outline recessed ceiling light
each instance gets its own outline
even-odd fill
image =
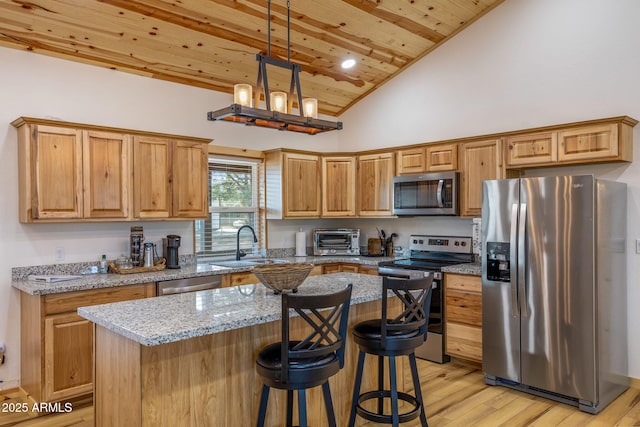
[[[342,68],[345,69],[349,69],[355,66],[356,62],[356,60],[352,58],[351,58],[344,60],[341,65]]]

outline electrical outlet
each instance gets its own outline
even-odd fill
[[[55,261],[64,261],[65,259],[65,251],[64,247],[56,247],[55,250]]]

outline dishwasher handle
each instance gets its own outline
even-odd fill
[[[219,288],[222,286],[222,276],[218,275],[214,275],[210,276],[203,276],[191,278],[157,282],[157,296],[169,295],[174,294]]]

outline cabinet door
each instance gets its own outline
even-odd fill
[[[209,203],[208,196],[208,156],[207,145],[199,143],[178,140],[174,142],[172,163],[173,171],[173,178],[172,187],[173,194],[172,217],[177,218],[198,218],[207,219]]]
[[[357,189],[358,201],[358,216],[388,216],[392,215],[392,199],[394,168],[394,162],[393,153],[383,153],[379,154],[358,156],[358,185]]]
[[[129,214],[129,201],[131,149],[130,136],[124,134],[93,131],[83,131],[83,171],[84,193],[84,218],[127,218]]]
[[[327,217],[342,217],[355,216],[355,200],[356,162],[355,157],[349,156],[345,157],[322,157],[322,216]]]
[[[462,164],[461,171],[461,187],[460,191],[461,213],[462,216],[481,216],[482,190],[482,181],[487,180],[504,178],[502,159],[501,140],[497,140],[491,140],[465,143],[460,145],[460,155]]]
[[[172,198],[170,179],[171,175],[171,140],[164,138],[141,136],[134,136],[134,217],[139,218],[170,218]]]
[[[43,402],[53,401],[76,396],[92,392],[93,383],[93,323],[73,313],[48,316],[45,319],[44,388]]]
[[[321,212],[320,171],[320,161],[319,156],[295,153],[283,153],[283,177],[282,181],[283,195],[283,207],[284,217],[319,217]]]
[[[425,147],[427,167],[427,171],[431,172],[454,171],[458,169],[457,154],[457,144],[438,144],[436,145]]]
[[[558,160],[561,162],[571,162],[585,160],[595,160],[618,157],[618,128],[617,124],[605,124],[603,125],[586,126],[574,129],[570,129],[558,132]]]
[[[557,132],[543,132],[539,133],[520,135],[507,137],[506,142],[507,147],[506,154],[506,163],[507,167],[520,166],[547,165],[557,162]]]
[[[425,149],[421,147],[419,148],[401,150],[397,152],[397,173],[399,174],[421,173],[426,171],[426,162]]]
[[[69,128],[40,125],[34,125],[31,136],[31,160],[32,164],[31,215],[32,219],[78,219],[83,217],[82,190],[82,135],[80,130]]]

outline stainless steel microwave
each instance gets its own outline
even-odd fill
[[[360,229],[315,229],[313,232],[313,250],[315,256],[334,255],[360,255],[359,243]]]
[[[433,173],[397,176],[393,178],[393,214],[398,215],[416,216],[421,215],[459,215],[458,195],[459,189],[459,174],[455,172],[444,172],[442,173]]]

